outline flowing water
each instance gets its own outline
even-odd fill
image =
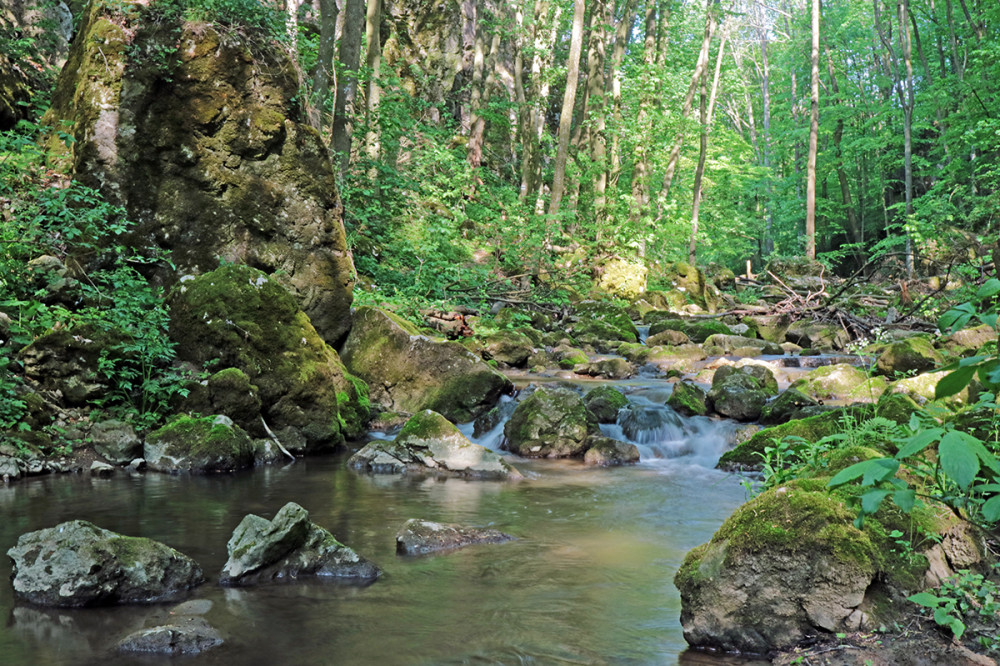
[[[97,479],[83,475],[38,478],[0,488],[0,552],[12,546],[20,534],[79,517],[120,533],[157,539],[195,558],[204,568],[210,582],[191,593],[204,617],[226,637],[224,647],[183,661],[187,664],[724,664],[733,660],[686,650],[679,621],[680,599],[671,581],[687,550],[708,540],[721,523],[746,497],[738,479],[711,469],[725,444],[724,423],[681,419],[662,404],[662,389],[650,387],[634,391],[631,411],[604,432],[619,437],[630,436],[640,448],[644,462],[628,468],[594,469],[572,461],[514,461],[529,479],[518,483],[361,476],[345,468],[343,456],[315,458],[230,476],[171,477],[154,474]],[[215,585],[232,531],[247,512],[271,517],[289,500],[308,508],[312,520],[382,567],[385,574],[375,584],[360,588],[313,580],[228,590]],[[14,603],[9,582],[0,585],[0,664],[136,664],[113,653],[113,644],[130,631],[168,619],[172,605],[73,610],[41,609]],[[414,559],[395,556],[393,535],[409,517],[498,528],[518,537],[507,544],[472,547],[442,556]],[[0,556],[0,582],[10,578],[10,561]],[[496,447],[496,430],[479,438],[484,445]],[[140,663],[170,661],[148,658]]]

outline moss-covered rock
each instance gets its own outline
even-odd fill
[[[901,379],[891,384],[889,388],[890,392],[906,395],[919,404],[923,405],[935,399],[937,385],[949,372],[929,372]],[[955,394],[943,399],[942,403],[954,409],[969,405],[975,402],[982,387],[974,382]]]
[[[624,394],[614,387],[605,385],[593,389],[584,396],[584,404],[593,414],[600,423],[614,423],[617,419],[618,412],[628,404],[628,400]]]
[[[193,417],[185,415],[179,415],[157,430],[147,435],[143,450],[143,456],[146,460],[148,468],[154,471],[170,473],[206,473],[229,472],[252,467],[255,461],[256,448],[245,431],[224,416]]]
[[[887,383],[882,377],[870,377],[863,371],[853,366],[842,363],[816,368],[794,382],[789,386],[816,400],[836,400],[854,402],[876,402],[886,389]]]
[[[170,251],[176,270],[164,263],[147,266],[159,283],[173,284],[179,275],[198,274],[217,268],[221,261],[251,264],[279,276],[325,340],[336,343],[349,329],[353,268],[343,229],[343,212],[328,151],[319,133],[309,125],[299,86],[299,71],[287,52],[274,42],[239,30],[221,30],[206,23],[183,21],[181,12],[166,18],[156,2],[94,0],[84,13],[43,124],[64,129],[75,141],[66,146],[58,133],[50,136],[49,149],[62,156],[76,178],[99,189],[111,202],[122,205],[136,226],[136,242],[154,243]]]
[[[37,382],[42,389],[58,393],[68,406],[79,406],[108,393],[109,387],[107,379],[100,371],[99,365],[102,354],[107,353],[117,340],[114,335],[100,330],[93,326],[85,325],[48,331],[20,350],[18,357],[23,366],[25,376]]]
[[[898,374],[918,373],[929,371],[944,364],[944,360],[940,353],[934,348],[930,340],[924,337],[911,337],[890,344],[878,357],[876,366],[879,373],[889,377],[894,377]]]
[[[778,394],[778,384],[773,372],[770,368],[757,362],[743,360],[738,365],[723,365],[716,369],[712,381],[713,387],[723,382],[733,374],[743,374],[752,377],[758,381],[762,390],[770,397]]]
[[[653,337],[667,330],[681,331],[694,342],[701,343],[705,342],[710,336],[718,334],[725,335],[732,335],[733,331],[725,324],[717,320],[711,319],[661,319],[650,324],[649,336]]]
[[[667,329],[647,338],[646,343],[649,346],[676,346],[690,343],[691,339],[683,332],[678,330],[671,330]]]
[[[614,257],[602,264],[598,270],[598,277],[596,286],[598,290],[613,297],[632,300],[637,298],[646,291],[646,283],[648,270],[642,261],[630,260],[619,257]]]
[[[521,479],[521,474],[494,452],[471,442],[446,418],[431,410],[422,410],[409,419],[398,434],[394,441],[374,440],[353,455],[348,462],[349,466],[360,471],[381,474],[420,473],[481,479]]]
[[[689,552],[675,578],[682,602],[681,621],[686,639],[690,645],[733,651],[761,653],[792,646],[817,632],[858,631],[866,614],[863,604],[868,590],[880,568],[879,541],[852,525],[855,515],[838,498],[807,482],[797,482],[767,491],[739,508],[719,529],[710,542]]]
[[[534,349],[532,340],[522,332],[511,330],[503,330],[486,337],[482,342],[481,353],[484,359],[488,360],[492,359],[509,366],[521,368],[525,366]]]
[[[699,268],[685,262],[675,262],[661,268],[662,275],[656,277],[670,284],[677,290],[685,294],[690,301],[707,311],[714,312],[718,305],[719,299],[718,289],[710,281],[705,279],[705,274]]]
[[[921,410],[921,408],[910,396],[905,393],[899,393],[891,391],[887,391],[881,396],[876,404],[875,412],[876,416],[882,417],[900,424],[904,424],[908,423],[912,414]]]
[[[707,394],[702,388],[690,381],[682,381],[675,384],[666,404],[682,415],[689,416],[702,416],[708,413]]]
[[[354,312],[354,325],[342,349],[342,359],[351,372],[367,382],[372,400],[388,411],[403,411],[413,413],[425,409],[437,411],[453,422],[466,422],[489,410],[503,394],[512,391],[512,383],[456,342],[435,340],[422,335],[405,321],[389,312],[375,308],[363,307]]]
[[[748,326],[759,338],[778,344],[786,342],[786,334],[791,324],[791,319],[789,315],[785,314],[777,314],[775,315],[749,315],[743,318],[742,322]]]
[[[568,332],[577,338],[592,344],[598,340],[613,341],[638,342],[639,333],[626,310],[611,303],[589,301],[575,305],[573,316],[574,320],[568,327]]]
[[[590,440],[591,444],[584,455],[584,462],[589,465],[594,465],[604,467],[619,466],[625,464],[630,464],[638,462],[640,457],[639,451],[634,444],[605,437],[595,437]]]
[[[749,440],[740,444],[721,456],[718,466],[723,469],[746,468],[755,468],[761,466],[761,455],[767,447],[773,447],[786,437],[799,437],[811,443],[833,434],[840,432],[844,429],[843,419],[846,410],[842,408],[814,416],[763,429],[754,434]]]
[[[714,410],[721,415],[741,421],[752,421],[757,419],[767,401],[768,395],[761,383],[757,378],[745,373],[735,371],[730,373],[722,373],[721,379],[714,380],[712,388],[708,393],[708,401]],[[720,377],[717,370],[716,377]]]
[[[630,362],[623,358],[612,357],[590,362],[573,368],[575,373],[594,377],[598,377],[615,380],[629,378],[635,374],[635,368]]]
[[[706,339],[704,345],[705,352],[710,355],[756,356],[763,355],[783,355],[784,351],[779,345],[764,340],[735,335],[713,334]]]
[[[600,434],[597,419],[586,407],[581,397],[573,391],[562,388],[540,387],[527,398],[520,402],[505,427],[505,449],[525,457],[571,457],[583,455],[589,445],[589,439]]]
[[[290,293],[270,276],[248,266],[230,265],[180,283],[170,296],[172,338],[178,342],[179,357],[200,365],[210,361],[241,371],[257,389],[264,419],[286,447],[293,451],[308,452],[336,446],[342,443],[345,435],[355,436],[362,431],[369,415],[365,384],[348,373],[334,350],[325,343]],[[241,417],[252,417],[253,398],[246,398],[251,402],[237,409]],[[238,375],[233,374],[224,381],[240,383]],[[211,403],[226,401],[222,392]]]
[[[552,352],[560,368],[567,369],[571,369],[577,365],[589,363],[589,358],[583,350],[566,344],[560,344],[555,347]]]
[[[850,335],[841,326],[837,325],[809,322],[801,320],[791,324],[786,333],[786,340],[806,349],[823,350],[843,350],[851,341]]]
[[[992,327],[984,324],[976,327],[961,330],[939,340],[935,345],[953,356],[969,356],[973,355],[984,346],[997,340],[997,331]]]
[[[760,419],[762,424],[771,425],[785,423],[791,420],[807,418],[829,410],[825,406],[811,397],[794,388],[789,388],[783,392],[774,400],[766,405],[762,410]]]

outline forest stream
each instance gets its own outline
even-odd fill
[[[637,466],[606,469],[587,467],[576,461],[516,460],[527,479],[521,483],[362,475],[346,469],[344,456],[304,458],[283,467],[266,467],[230,476],[118,475],[111,479],[57,475],[0,487],[0,511],[12,518],[0,524],[0,551],[12,546],[21,533],[81,518],[124,534],[145,536],[167,543],[198,560],[210,580],[187,601],[226,637],[226,649],[194,657],[192,663],[289,664],[422,664],[473,663],[600,664],[735,663],[724,657],[687,651],[679,621],[680,599],[672,579],[688,549],[705,542],[747,495],[738,478],[712,469],[725,445],[727,422],[677,417],[656,398],[666,390],[663,381],[614,382],[630,388],[632,404],[647,416],[645,429],[631,431],[643,457]],[[214,584],[226,559],[226,541],[247,512],[271,517],[290,500],[308,508],[312,520],[385,569],[381,580],[362,589],[313,579],[248,588],[224,588]],[[44,664],[131,663],[132,657],[112,657],[115,641],[157,616],[167,617],[175,605],[72,610],[14,605],[10,585],[0,587],[0,652],[7,663]],[[404,558],[394,553],[394,533],[409,518],[494,527],[518,537],[508,544],[472,547],[438,557]],[[488,447],[498,445],[496,429],[477,440]],[[10,560],[0,562],[0,579],[10,577]],[[606,434],[621,437],[621,426],[605,426]]]

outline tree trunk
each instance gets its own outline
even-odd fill
[[[636,15],[638,0],[627,0],[623,14],[616,26],[610,69],[610,75],[607,80],[612,98],[612,114],[615,129],[611,138],[610,161],[610,170],[608,178],[608,185],[612,190],[616,189],[621,169],[620,135],[623,122],[621,111],[621,94],[622,66],[626,49],[629,42]]]
[[[330,111],[328,99],[334,74],[333,65],[336,37],[336,28],[339,11],[336,0],[319,0],[320,12],[320,36],[317,53],[317,62],[315,70],[313,87],[314,93],[314,105],[318,112],[318,125],[321,129],[329,123]]]
[[[334,109],[331,143],[341,174],[345,173],[349,164],[352,140],[354,109],[358,83],[357,72],[360,62],[362,27],[364,23],[365,5],[364,0],[344,0],[344,21],[338,54],[339,74]]]
[[[366,148],[368,157],[372,160],[378,160],[380,153],[380,138],[378,128],[378,112],[381,92],[379,78],[379,73],[381,58],[381,48],[380,29],[382,5],[381,0],[368,0],[366,19],[366,40],[367,48],[366,63],[369,77],[366,94],[366,112],[368,128],[366,139]]]
[[[910,223],[913,216],[913,177],[912,154],[912,119],[914,107],[913,73],[908,16],[908,0],[900,0],[899,5],[899,23],[902,54],[906,74],[905,79],[905,86],[906,90],[903,108],[904,114],[904,168],[906,224]],[[907,279],[912,279],[914,267],[912,242],[910,234],[906,229],[905,264]]]
[[[606,0],[592,0],[590,30],[588,49],[587,113],[584,117],[588,125],[589,147],[592,166],[594,170],[592,186],[594,215],[598,239],[605,224],[607,215],[606,196],[608,173],[606,162],[606,131],[605,78],[604,74],[606,53],[605,49],[606,41],[605,26],[608,20],[608,4]]]
[[[473,77],[471,89],[470,106],[471,111],[469,137],[467,147],[467,159],[473,170],[480,166],[482,159],[483,140],[485,129],[485,119],[482,115],[482,110],[489,102],[492,82],[489,77],[484,77],[484,73],[487,67],[486,59],[488,54],[490,61],[490,74],[492,75],[496,54],[499,49],[500,35],[498,31],[494,31],[489,49],[487,54],[486,39],[481,28],[477,32],[473,65]]]
[[[819,48],[820,26],[820,0],[811,0],[811,32],[812,36],[811,51],[811,82],[809,150],[807,168],[806,221],[805,227],[806,243],[805,253],[808,259],[815,259],[816,253],[815,222],[816,190],[816,164],[818,144],[819,102]]]
[[[559,121],[557,153],[555,158],[553,182],[549,207],[549,216],[554,218],[558,215],[562,197],[565,191],[565,173],[568,156],[571,127],[579,75],[585,5],[584,0],[574,0],[574,11],[569,53],[567,63],[567,78],[562,108]]]
[[[833,136],[833,141],[836,164],[836,170],[841,193],[841,198],[847,220],[847,230],[852,243],[862,243],[862,237],[855,208],[853,202],[849,184],[843,161],[842,144],[844,129],[844,117],[838,116]],[[835,98],[834,104],[839,107],[842,103],[839,94],[839,87],[835,71],[832,55],[827,47],[826,53],[828,64],[828,72],[830,79],[830,88]],[[855,254],[859,254],[860,250],[855,250]]]
[[[648,181],[650,170],[649,158],[650,152],[651,116],[656,90],[647,74],[642,93],[636,121],[640,137],[635,146],[633,177],[631,185],[633,204],[631,213],[632,223],[639,236],[639,257],[645,257],[645,251],[647,219],[649,215],[649,196]],[[647,73],[651,72],[656,65],[658,24],[657,19],[657,0],[647,0],[645,15],[645,33],[643,58]]]

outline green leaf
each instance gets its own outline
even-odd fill
[[[983,519],[991,523],[1000,521],[1000,495],[995,495],[983,504],[981,511]]]
[[[935,441],[945,432],[943,428],[930,428],[932,429],[922,430],[915,435],[899,450],[895,456],[897,460],[902,460],[918,453]]]
[[[996,278],[991,278],[984,283],[977,291],[976,296],[976,300],[982,300],[1000,294],[1000,279]]]
[[[828,487],[835,488],[860,478],[864,477],[863,486],[873,485],[871,479],[876,479],[880,481],[893,474],[898,467],[896,460],[883,458],[863,461],[852,465],[840,471],[828,483]]]
[[[892,496],[894,502],[900,509],[906,513],[910,513],[915,505],[916,499],[916,495],[913,489],[895,491]]]
[[[966,627],[964,623],[958,618],[952,617],[948,625],[952,631],[956,640],[960,640],[965,631]]]
[[[978,369],[974,366],[967,366],[959,369],[948,374],[939,381],[935,389],[935,399],[940,399],[955,395],[967,387]]]
[[[937,608],[942,600],[941,598],[928,592],[922,592],[910,596],[907,599],[912,602],[927,608]]]
[[[862,511],[868,514],[873,514],[877,512],[882,502],[891,492],[890,490],[877,489],[873,489],[861,495],[861,503]]]
[[[938,447],[939,457],[941,467],[945,474],[957,483],[961,489],[966,490],[973,481],[980,468],[980,460],[961,433],[950,431],[943,436]]]

